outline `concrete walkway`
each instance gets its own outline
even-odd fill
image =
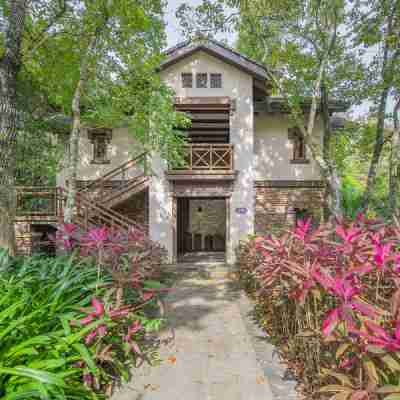
[[[226,270],[222,269],[219,274],[217,266],[211,279],[206,277],[197,270],[190,270],[188,265],[178,264],[180,278],[177,282],[175,290],[166,296],[167,314],[169,325],[162,333],[163,342],[170,342],[160,346],[161,364],[156,366],[145,365],[133,371],[132,380],[113,396],[113,400],[258,400],[295,399],[294,382],[284,381],[282,377],[285,371],[273,354],[273,349],[256,331],[250,317],[251,305],[245,295],[237,288],[232,280],[226,278]]]

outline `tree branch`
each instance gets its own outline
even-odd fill
[[[67,2],[70,0],[59,0],[60,10],[56,14],[53,19],[51,19],[48,23],[38,34],[36,38],[32,38],[31,44],[23,55],[24,58],[30,58],[42,45],[48,38],[48,33],[51,29],[62,16],[66,13],[67,9]]]

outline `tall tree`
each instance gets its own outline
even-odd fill
[[[36,53],[29,66],[42,88],[46,88],[49,97],[57,109],[71,118],[70,148],[67,171],[68,192],[64,218],[67,223],[72,219],[76,190],[76,183],[80,135],[84,127],[115,127],[125,123],[145,148],[160,151],[165,158],[178,157],[183,138],[175,129],[186,121],[182,115],[174,111],[172,105],[172,93],[163,85],[156,71],[161,59],[161,49],[164,44],[163,2],[156,0],[100,0],[94,1],[82,0],[74,3],[70,10],[64,24],[59,26],[60,34],[49,40]]]
[[[374,148],[369,168],[366,186],[363,198],[363,208],[368,208],[375,186],[377,171],[384,143],[384,133],[385,123],[389,114],[388,103],[397,76],[400,72],[400,0],[357,0],[354,4],[352,11],[354,31],[354,38],[357,44],[374,53],[374,55],[369,63],[365,81],[365,87],[368,94],[368,98],[373,104],[375,108],[377,121]]]
[[[389,166],[389,207],[392,214],[399,217],[399,207],[398,203],[400,178],[400,95],[396,101],[393,114],[393,131],[391,143],[390,168]]]
[[[1,0],[0,5],[0,246],[7,249],[13,254],[15,250],[14,234],[15,200],[14,183],[17,136],[26,118],[26,114],[20,103],[21,97],[21,76],[25,59],[35,53],[36,49],[54,33],[52,29],[54,21],[61,17],[65,10],[65,0],[37,0],[33,2],[25,0]]]
[[[164,3],[160,0],[60,0],[10,1],[0,0],[0,17],[1,107],[8,112],[1,112],[0,162],[0,246],[14,251],[13,229],[15,206],[13,187],[15,171],[13,160],[19,160],[30,139],[36,141],[37,128],[40,124],[44,131],[42,137],[47,137],[53,126],[43,122],[59,115],[65,121],[74,119],[69,137],[75,157],[69,159],[70,184],[73,190],[80,130],[81,126],[115,127],[125,123],[145,147],[158,150],[166,157],[181,159],[180,149],[184,139],[174,128],[187,124],[187,118],[173,110],[172,101],[173,93],[165,87],[155,72],[161,60],[160,50],[164,45],[165,35],[162,17]],[[52,148],[50,169],[54,172],[58,149]],[[22,176],[18,167],[18,182],[25,182],[26,174]],[[153,130],[149,130],[149,119],[154,121]],[[17,122],[25,122],[23,130],[19,129]],[[149,113],[150,109],[158,109],[160,114]],[[68,209],[72,209],[73,197],[72,193]],[[16,152],[15,142],[21,146]],[[19,133],[22,139],[16,141]]]
[[[293,122],[301,131],[305,139],[307,147],[316,161],[330,194],[330,209],[333,215],[341,217],[340,180],[335,163],[335,159],[331,157],[330,138],[331,133],[329,109],[329,98],[338,93],[343,87],[348,86],[349,76],[357,74],[358,66],[346,51],[344,24],[347,16],[344,1],[296,0],[277,1],[273,0],[257,0],[249,2],[242,0],[226,0],[224,4],[237,10],[223,18],[224,9],[219,5],[213,8],[212,3],[206,0],[199,8],[194,10],[184,4],[178,11],[184,30],[190,34],[198,30],[207,33],[227,28],[227,21],[234,21],[239,34],[238,49],[264,64],[269,72],[270,79],[274,86],[275,93],[281,95],[287,102]],[[322,115],[325,137],[323,144],[316,137],[314,129],[318,113]],[[200,24],[197,28],[190,25],[190,21]]]
[[[4,43],[4,48],[0,57],[0,153],[0,247],[7,248],[12,255],[15,251],[14,240],[14,221],[15,199],[13,187],[14,185],[14,153],[20,115],[17,103],[17,92],[18,76],[21,66],[21,49],[22,37],[25,27],[25,20],[27,5],[27,0],[11,0],[8,7],[4,2],[0,3],[2,6],[0,13],[5,26]]]

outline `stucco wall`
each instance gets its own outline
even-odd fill
[[[288,137],[288,128],[292,126],[289,121],[287,116],[282,114],[274,114],[260,113],[255,116],[254,160],[255,164],[255,180],[320,180],[319,168],[307,150],[307,159],[311,160],[309,164],[290,164],[293,154],[293,143]],[[315,135],[321,138],[321,121],[317,120],[315,128]]]
[[[230,141],[234,146],[234,157],[235,169],[239,171],[231,198],[229,242],[227,248],[227,262],[234,262],[235,255],[234,251],[240,240],[254,231],[254,204],[255,200],[254,189],[253,146],[254,142],[253,127],[253,81],[251,76],[232,66],[223,62],[218,59],[203,52],[197,52],[191,56],[184,59],[161,72],[162,79],[175,90],[177,97],[209,97],[226,96],[236,100],[236,111],[232,112],[230,120]],[[172,215],[172,203],[168,201],[164,203],[159,202],[168,196],[154,191],[154,196],[150,196],[150,209],[164,209],[164,211],[150,212],[150,226],[154,225],[154,238],[163,238],[162,242],[171,254],[173,250],[173,229],[163,224],[155,226],[159,220],[157,213],[163,212],[168,215]],[[196,72],[222,73],[222,88],[215,89],[207,88],[182,88],[181,81],[181,73],[190,72],[194,74],[194,84]],[[157,187],[168,190],[168,185],[157,180]],[[246,214],[236,212],[236,208],[246,208]],[[155,232],[160,229],[164,232]]]
[[[228,262],[235,262],[235,249],[241,239],[254,232],[255,198],[254,182],[264,180],[320,180],[318,169],[308,153],[310,164],[291,164],[292,151],[292,143],[288,138],[289,119],[281,114],[272,115],[265,113],[257,114],[254,118],[253,107],[253,78],[246,73],[204,52],[197,52],[161,72],[161,77],[175,92],[177,97],[215,97],[226,96],[236,101],[236,110],[231,112],[230,121],[230,141],[234,146],[234,162],[238,175],[235,182],[228,212],[229,218],[227,257]],[[176,226],[173,193],[169,182],[164,175],[168,165],[156,153],[151,156],[151,166],[153,173],[149,190],[149,227],[150,237],[165,246],[168,251],[171,260],[174,253]],[[110,163],[105,165],[91,164],[93,146],[84,130],[80,141],[80,148],[78,174],[78,180],[92,180],[117,167],[140,152],[140,147],[126,128],[113,129],[112,140],[109,146]],[[196,72],[222,73],[222,88],[182,88],[181,73],[192,72],[194,87]],[[61,173],[58,177],[58,185],[64,185],[65,174]],[[317,123],[316,132],[320,131],[321,122]],[[139,172],[134,171],[133,176]]]
[[[133,158],[136,155],[140,154],[141,148],[135,139],[133,135],[129,132],[127,128],[118,128],[112,130],[112,138],[110,143],[108,146],[108,158],[111,162],[107,164],[92,164],[91,161],[93,157],[93,145],[88,137],[87,130],[82,130],[79,143],[78,180],[93,180],[98,178],[129,160]],[[65,175],[66,171],[62,170],[57,177],[57,182],[58,186],[65,186]],[[141,170],[141,168],[129,170],[126,176],[126,179],[136,176]]]

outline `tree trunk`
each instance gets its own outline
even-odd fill
[[[365,191],[364,191],[362,204],[364,209],[366,210],[368,209],[371,198],[375,185],[375,180],[377,172],[378,166],[384,143],[384,124],[385,120],[386,108],[389,92],[389,88],[390,87],[386,86],[381,93],[378,114],[378,118],[377,122],[375,143],[372,158],[370,164],[367,180]]]
[[[340,179],[330,157],[327,156],[325,146],[326,142],[323,143],[322,150],[319,143],[317,143],[314,133],[314,127],[317,115],[317,100],[321,91],[321,86],[326,66],[327,59],[326,58],[321,61],[318,78],[317,79],[314,86],[314,93],[312,97],[310,112],[308,119],[307,129],[300,125],[299,128],[301,129],[306,141],[307,146],[311,152],[314,159],[319,167],[321,175],[327,186],[327,190],[330,195],[331,202],[329,204],[330,211],[331,215],[337,219],[342,218],[340,187]],[[329,122],[323,121],[329,125],[329,131],[330,131],[329,108],[328,109],[329,104],[327,102],[323,108],[323,112],[327,113],[327,117],[323,115],[323,119],[327,118]],[[327,99],[320,99],[323,101],[327,101]]]
[[[89,59],[96,46],[97,40],[108,19],[105,18],[104,25],[98,27],[93,36],[81,59],[80,71],[80,75],[74,94],[72,102],[72,112],[73,122],[70,137],[70,154],[68,162],[66,181],[67,181],[67,198],[64,210],[64,223],[71,223],[73,218],[73,214],[75,206],[76,194],[76,188],[77,170],[79,158],[79,141],[81,128],[80,111],[80,102],[82,93],[88,80],[89,70]]]
[[[14,0],[10,2],[10,12],[7,29],[5,35],[5,46],[4,53],[0,60],[0,171],[0,248],[6,248],[12,255],[15,254],[15,237],[14,230],[15,208],[14,173],[15,147],[19,120],[20,116],[18,112],[17,97],[17,83],[21,60],[21,40],[25,25],[25,17],[27,6],[27,0]]]
[[[64,211],[64,223],[72,223],[73,211],[75,206],[76,188],[77,168],[79,157],[80,120],[80,100],[82,87],[84,86],[84,82],[82,78],[82,68],[81,71],[81,76],[75,90],[72,103],[72,110],[73,122],[70,137],[70,150],[67,173],[66,180],[67,178],[67,199]]]
[[[342,198],[340,190],[341,184],[339,175],[334,161],[332,158],[331,150],[332,132],[331,120],[329,112],[329,97],[328,90],[324,82],[321,86],[321,107],[323,122],[323,157],[330,171],[329,178],[330,183],[326,186],[325,197],[324,218],[327,222],[331,213],[338,217],[342,215]]]
[[[389,209],[392,215],[399,217],[398,201],[397,203],[400,174],[400,123],[399,119],[400,109],[400,97],[395,105],[393,118],[394,120],[394,129],[392,137],[391,150],[390,160],[389,193]]]
[[[398,58],[399,53],[397,50],[390,58],[390,47],[392,46],[391,42],[393,39],[393,21],[397,6],[396,4],[388,17],[387,28],[384,46],[381,74],[381,78],[383,87],[380,95],[377,122],[375,143],[372,158],[370,164],[365,191],[364,191],[362,204],[364,209],[367,210],[375,187],[375,181],[378,167],[384,143],[384,126],[386,115],[386,108],[388,99],[395,75],[394,74],[394,68]]]

